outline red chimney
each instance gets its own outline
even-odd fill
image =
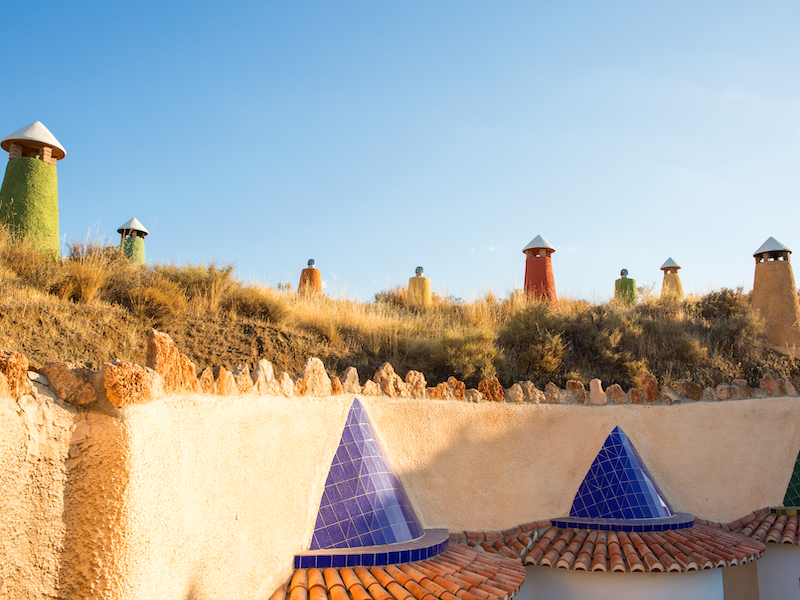
[[[527,256],[526,263],[524,290],[526,295],[531,298],[547,301],[557,301],[556,293],[550,255],[556,250],[553,246],[539,234],[522,251]]]

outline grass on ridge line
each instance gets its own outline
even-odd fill
[[[704,386],[744,378],[753,386],[767,370],[787,379],[800,376],[796,361],[770,351],[762,323],[749,309],[749,297],[740,290],[723,289],[679,302],[662,301],[647,293],[637,305],[566,299],[551,304],[528,300],[518,289],[502,299],[491,292],[472,302],[434,295],[431,307],[419,310],[408,305],[405,288],[396,287],[377,293],[373,302],[360,302],[244,284],[233,276],[233,265],[201,264],[135,265],[119,254],[117,247],[97,242],[71,243],[65,257],[57,261],[38,252],[30,241],[17,239],[0,227],[0,348],[25,353],[35,366],[56,360],[84,363],[94,368],[115,358],[144,364],[144,337],[151,326],[167,332],[199,368],[222,365],[228,368],[266,358],[295,377],[309,356],[321,357],[331,375],[340,374],[347,366],[357,366],[363,383],[386,360],[403,376],[411,369],[422,372],[432,386],[454,375],[474,388],[483,377],[496,375],[505,386],[529,379],[541,388],[550,381],[562,386],[568,378],[585,382],[597,377],[607,386],[616,382],[627,390],[646,369],[668,386],[684,378]]]

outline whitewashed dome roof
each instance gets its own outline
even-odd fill
[[[134,217],[118,228],[117,231],[118,233],[122,234],[126,231],[137,231],[142,233],[145,235],[149,235],[149,231]]]
[[[39,120],[34,122],[12,133],[0,140],[0,147],[8,152],[12,142],[16,141],[23,142],[34,142],[52,147],[53,149],[52,156],[57,159],[63,159],[66,155],[66,151],[59,141],[53,135]]]
[[[769,237],[753,255],[754,256],[768,252],[786,252],[791,253],[792,251],[773,237]]]
[[[551,244],[544,238],[540,235],[537,235],[523,250],[523,252],[530,249],[548,249],[554,252],[555,250],[554,246]]]
[[[679,264],[670,257],[662,264],[663,265],[659,268],[662,270],[666,270],[664,269],[671,268],[680,269],[681,267]]]

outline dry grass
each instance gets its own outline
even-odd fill
[[[115,357],[139,361],[145,333],[153,325],[167,331],[200,367],[223,364],[227,367],[265,357],[295,376],[308,356],[322,357],[332,374],[352,365],[358,367],[363,380],[388,360],[402,377],[410,369],[422,371],[433,385],[454,375],[474,387],[481,378],[496,374],[505,385],[528,379],[541,386],[550,381],[601,379],[606,386],[614,382],[630,388],[645,369],[667,384],[685,378],[707,386],[741,377],[755,384],[766,370],[787,378],[800,375],[796,361],[773,353],[766,343],[762,323],[749,310],[749,298],[740,290],[721,290],[680,302],[663,302],[647,293],[637,305],[565,299],[553,304],[529,301],[517,290],[503,299],[489,291],[473,303],[436,295],[430,307],[422,309],[409,306],[404,288],[393,288],[377,294],[373,303],[245,285],[233,277],[233,265],[135,265],[120,255],[115,247],[93,242],[71,244],[66,257],[58,261],[41,254],[26,240],[17,240],[0,227],[0,319],[2,348],[24,351],[35,363],[58,359],[97,364]]]

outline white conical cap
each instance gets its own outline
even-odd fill
[[[122,234],[126,231],[135,231],[143,233],[145,236],[149,235],[149,231],[134,217],[124,224],[118,228],[117,232]]]
[[[551,244],[544,238],[540,235],[537,235],[523,250],[523,252],[530,249],[548,249],[554,252],[555,250],[554,246]]]
[[[660,268],[662,270],[666,270],[664,269],[670,268],[681,269],[680,265],[676,262],[670,257],[664,262]]]
[[[57,159],[63,159],[66,155],[66,150],[47,128],[38,120],[8,135],[0,141],[0,147],[8,152],[12,142],[16,141],[25,142],[36,142],[36,143],[49,146],[53,148],[52,156]]]
[[[769,237],[753,255],[754,257],[760,254],[767,252],[786,252],[791,253],[792,251],[773,237]]]

